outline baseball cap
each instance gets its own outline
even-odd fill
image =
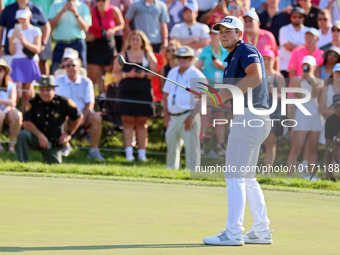
[[[252,8],[246,12],[243,16],[243,18],[247,17],[247,16],[253,19],[254,20],[255,20],[259,21],[259,17],[255,10],[255,8]]]
[[[309,28],[305,33],[305,34],[310,33],[314,35],[315,36],[319,37],[320,35],[318,30],[312,27],[313,28]]]
[[[25,18],[25,19],[29,18],[32,14],[30,10],[22,9],[20,11],[19,9],[16,13],[16,17],[15,17],[16,19],[21,18]]]
[[[275,55],[273,51],[270,49],[266,49],[262,51],[261,54],[264,58],[266,56],[272,58],[270,59],[275,59]]]
[[[338,27],[336,28],[340,29],[340,20],[336,20],[333,24],[332,27]]]
[[[238,18],[234,16],[226,16],[221,22],[214,25],[213,28],[215,30],[219,30],[221,25],[227,28],[236,28],[242,31],[243,33],[244,29],[244,25],[242,21]]]
[[[309,55],[307,57],[306,55],[303,59],[302,63],[304,64],[308,64],[312,66],[316,66],[316,60],[313,56]]]
[[[340,104],[340,94],[335,94],[333,97],[333,105],[338,104]]]
[[[64,53],[62,57],[62,59],[68,58],[73,59],[74,59],[74,60],[79,58],[79,55],[78,51],[77,51],[72,48],[65,48]]]
[[[304,9],[298,6],[295,6],[292,10],[290,14],[290,16],[295,13],[299,13],[303,15],[304,16],[305,16],[305,12]]]
[[[191,47],[187,46],[181,46],[175,54],[173,54],[173,56],[178,57],[195,57],[195,53],[193,49]]]
[[[192,3],[187,3],[187,5],[185,5],[184,9],[190,9],[191,11],[198,12],[198,6],[196,2],[190,2]]]
[[[332,72],[340,71],[340,63],[336,63],[338,64],[335,64],[332,70]]]

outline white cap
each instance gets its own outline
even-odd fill
[[[21,18],[25,18],[25,19],[29,18],[32,14],[30,10],[22,9],[20,11],[19,9],[16,13],[16,17],[15,17],[16,19]]]
[[[332,72],[340,71],[340,63],[338,63],[334,65]]]
[[[313,35],[318,37],[319,39],[320,36],[319,31],[316,29],[312,27],[313,28],[309,28],[305,33],[306,35],[306,33],[310,33],[313,34]]]
[[[74,60],[79,58],[79,54],[78,51],[75,50],[71,48],[65,48],[64,53],[62,57],[62,59],[68,58],[73,59],[74,59]]]
[[[255,10],[255,8],[252,8],[246,12],[243,16],[243,18],[247,17],[247,16],[253,19],[254,20],[255,20],[259,21],[259,17]]]
[[[221,25],[227,28],[236,28],[242,31],[243,33],[244,29],[244,25],[242,21],[238,18],[234,16],[226,16],[221,22],[214,25],[213,28],[215,30],[219,30]]]
[[[304,64],[308,64],[312,66],[316,66],[316,60],[313,56],[309,55],[307,57],[306,55],[303,59],[302,63]]]

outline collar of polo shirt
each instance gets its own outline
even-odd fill
[[[81,77],[78,73],[77,76],[76,80],[75,82],[71,81],[67,74],[65,74],[65,82],[68,84],[81,84]]]

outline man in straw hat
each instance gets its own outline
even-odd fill
[[[62,148],[71,138],[73,134],[77,129],[82,119],[82,114],[73,101],[64,97],[55,94],[55,87],[56,87],[53,76],[47,76],[43,75],[36,85],[39,87],[39,94],[32,98],[26,108],[23,119],[23,125],[24,129],[19,134],[17,141],[17,153],[19,162],[24,162],[28,161],[29,149],[39,150],[42,153],[44,161],[50,164],[53,163],[62,163]],[[63,125],[66,118],[67,117],[71,120],[67,130],[63,130]]]

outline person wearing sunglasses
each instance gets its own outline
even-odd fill
[[[165,60],[165,64],[160,70],[160,74],[166,78],[170,70],[176,66],[177,66],[177,59],[173,57],[173,54],[179,49],[181,45],[180,44],[177,40],[171,40],[168,45],[165,51],[164,60]],[[160,78],[159,83],[160,81],[160,90],[162,90],[165,82],[165,80]]]
[[[340,62],[340,49],[339,47],[331,46],[328,50],[324,52],[323,57],[324,55],[324,61],[322,65],[317,67],[316,71],[315,72],[315,76],[324,80],[325,80],[331,76],[333,71],[332,72],[334,65]]]
[[[232,0],[227,2],[227,8],[230,16],[233,16],[237,17],[242,20],[243,14],[245,11],[243,7],[243,2],[240,0]]]
[[[91,139],[91,148],[88,153],[88,157],[101,161],[105,161],[105,159],[101,154],[99,150],[99,143],[101,135],[102,129],[102,118],[99,113],[94,111],[94,105],[95,101],[94,94],[94,90],[92,81],[88,78],[83,76],[79,73],[81,65],[79,59],[68,59],[64,65],[66,70],[66,74],[60,76],[55,79],[56,84],[60,85],[56,89],[56,94],[73,100],[82,113],[84,117],[80,123],[80,127],[89,130],[89,134]]]
[[[318,14],[318,19],[319,33],[320,35],[319,40],[316,45],[319,48],[321,48],[326,45],[330,43],[331,43],[332,39],[331,29],[332,27],[332,22],[331,15],[328,9],[327,9],[320,11]]]
[[[8,151],[12,153],[16,153],[14,148],[16,139],[21,129],[22,121],[22,115],[20,111],[16,107],[16,98],[17,94],[16,91],[16,84],[11,81],[10,75],[11,69],[3,59],[0,59],[0,134],[4,123],[9,125],[9,139],[10,139],[8,147]],[[3,153],[5,151],[2,145],[0,143],[0,153]]]
[[[304,25],[308,27],[313,27],[317,29],[319,29],[318,22],[318,14],[321,10],[318,6],[314,5],[311,0],[297,0],[297,6],[301,7],[305,12],[306,17],[305,15]]]
[[[199,112],[200,110],[200,102],[194,95],[182,89],[170,82],[166,80],[163,90],[163,96],[164,118],[169,119],[166,135],[167,152],[166,163],[166,167],[169,169],[179,169],[180,165],[180,153],[184,140],[185,150],[186,168],[192,170],[201,165],[199,134],[200,134],[201,120]],[[199,83],[191,81],[194,79],[200,79],[201,82],[207,83],[206,78],[202,72],[194,66],[195,54],[194,50],[188,46],[181,46],[173,55],[178,60],[178,66],[171,69],[167,77],[169,79],[191,89],[198,91]]]
[[[329,49],[332,46],[340,47],[340,20],[336,20],[333,24],[331,28],[331,31],[332,41],[329,43],[320,48],[320,49],[325,51]]]
[[[230,13],[229,12],[227,8],[227,0],[220,0],[222,1],[218,1],[214,8],[209,11],[202,16],[200,20],[200,22],[201,22],[208,25],[210,27],[211,27],[217,23],[221,22],[225,16],[226,16]]]
[[[340,6],[338,1],[336,0],[320,0],[319,4],[319,8],[323,10],[323,9],[327,9],[331,12],[331,16],[333,21],[340,20]]]

